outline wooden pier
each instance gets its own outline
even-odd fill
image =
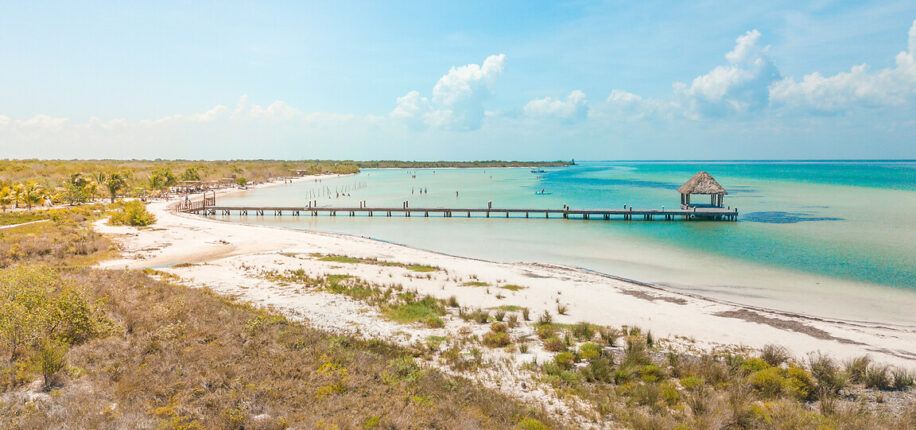
[[[693,220],[738,221],[738,208],[724,207],[724,196],[729,193],[706,172],[699,172],[678,189],[681,196],[681,204],[679,209],[670,210],[662,209],[636,209],[626,206],[622,209],[574,209],[565,206],[559,209],[539,208],[494,208],[490,201],[486,208],[412,208],[406,200],[401,207],[368,207],[362,201],[359,207],[318,207],[316,201],[302,207],[217,206],[215,192],[204,194],[202,200],[192,201],[187,197],[179,205],[179,211],[210,216],[220,215],[259,216],[320,216],[375,216],[428,217],[432,215],[447,218],[455,217],[512,218],[525,218],[601,220]],[[691,204],[691,195],[710,195],[710,204]]]
[[[456,217],[473,218],[524,218],[603,220],[701,220],[736,221],[738,217],[738,209],[715,207],[693,207],[686,209],[669,210],[665,209],[583,209],[503,208],[417,208],[404,206],[400,207],[325,207],[221,206],[207,204],[216,201],[209,198],[205,201],[180,205],[180,211],[208,216],[222,215],[257,216],[323,216],[408,217],[427,217],[434,216],[447,218]]]

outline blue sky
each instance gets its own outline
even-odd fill
[[[158,2],[0,2],[0,149],[3,157],[81,158],[151,158],[655,159],[916,158],[916,4],[912,2],[763,2],[747,5],[731,2],[322,2]]]

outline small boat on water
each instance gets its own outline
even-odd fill
[[[548,195],[552,194],[551,192],[547,192],[547,191],[543,189],[539,191],[536,191],[535,194],[538,195]]]
[[[531,173],[545,173],[546,171],[541,168],[535,168],[530,170]]]

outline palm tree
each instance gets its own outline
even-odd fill
[[[26,204],[29,211],[31,211],[33,204],[41,204],[45,192],[40,185],[37,184],[33,181],[28,181],[22,188],[20,195],[22,201]]]
[[[0,191],[0,208],[1,206],[4,214],[6,210],[13,202],[14,198],[13,190],[9,187],[3,187]]]
[[[105,173],[100,171],[93,176],[93,179],[95,179],[97,183],[101,184],[105,183],[107,177]]]
[[[83,203],[87,197],[86,190],[86,185],[88,184],[89,180],[80,173],[73,173],[67,183],[67,198],[71,206],[72,205]]]
[[[90,202],[94,201],[95,197],[99,192],[99,183],[93,180],[88,182],[85,184],[83,193],[89,197]]]
[[[20,203],[24,202],[23,194],[24,192],[24,185],[21,183],[14,186],[12,190],[13,201],[15,208],[20,208]]]
[[[107,175],[104,183],[109,192],[112,204],[114,203],[118,192],[125,188],[127,185],[125,178],[121,173],[114,172]]]

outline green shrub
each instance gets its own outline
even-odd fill
[[[102,317],[96,307],[83,298],[83,292],[61,280],[57,272],[50,268],[41,266],[17,266],[17,267],[0,271],[0,350],[7,352],[14,360],[28,350],[36,350],[43,344],[49,342],[57,342],[69,345],[79,343],[102,334],[110,328],[110,323]]]
[[[701,378],[693,376],[689,376],[681,379],[680,378],[680,382],[683,387],[688,390],[693,390],[704,385],[704,380]]]
[[[783,394],[788,394],[793,396],[800,400],[812,400],[816,392],[816,387],[810,375],[804,369],[794,366],[792,366],[787,369],[775,367],[771,367],[752,373],[749,377],[750,384],[763,395],[770,398],[776,398]]]
[[[41,346],[35,359],[37,366],[43,377],[44,386],[45,390],[49,389],[53,383],[55,375],[64,367],[66,363],[65,356],[68,350],[67,344],[51,341],[46,341]]]
[[[145,205],[140,200],[133,200],[121,204],[119,208],[115,209],[112,213],[110,217],[109,223],[113,225],[146,226],[150,225],[156,222],[156,218],[152,213],[148,212]]]
[[[575,362],[575,357],[572,353],[568,352],[561,352],[554,357],[554,362],[563,369],[568,369],[572,368],[572,367]]]
[[[515,429],[518,430],[549,430],[549,428],[538,420],[533,418],[526,417],[522,419],[516,424]]]
[[[784,379],[781,374],[781,369],[776,367],[772,367],[754,372],[749,375],[749,381],[751,385],[763,395],[770,398],[776,398],[782,393],[784,385]]]
[[[680,394],[672,381],[667,381],[659,384],[659,388],[661,397],[669,406],[673,406],[679,402],[680,398]]]
[[[554,326],[547,324],[543,325],[536,326],[536,333],[539,338],[543,340],[548,338],[555,337],[557,329]]]
[[[493,347],[503,347],[507,346],[512,342],[508,333],[506,325],[502,323],[495,323],[490,327],[490,331],[483,336],[483,342],[486,346]]]
[[[766,369],[768,367],[770,367],[766,361],[760,358],[751,358],[745,360],[740,364],[740,368],[747,374]]]
[[[785,371],[788,384],[788,391],[798,399],[801,400],[814,400],[816,393],[816,386],[810,374],[800,367],[795,366],[791,366]]]
[[[640,339],[631,337],[627,339],[627,344],[625,351],[624,358],[622,362],[629,365],[641,365],[650,364],[651,362],[646,344]]]
[[[600,348],[596,344],[589,342],[582,344],[579,348],[579,353],[581,358],[585,360],[591,360],[599,356],[601,352]]]
[[[445,326],[444,321],[440,318],[436,316],[429,316],[424,320],[424,324],[428,327],[433,328],[441,328]]]
[[[582,369],[582,373],[586,380],[590,382],[598,382],[611,383],[614,379],[613,361],[609,358],[603,357],[597,357],[589,362],[588,366]]]
[[[589,323],[584,322],[580,322],[573,327],[572,330],[574,336],[580,339],[588,341],[592,339],[595,335],[595,331]]]
[[[638,373],[641,379],[645,382],[655,382],[659,380],[664,376],[662,370],[659,366],[652,364],[644,365],[638,368]]]
[[[613,376],[615,384],[621,384],[629,381],[633,379],[637,373],[636,368],[632,366],[622,366],[617,368],[614,372]]]

